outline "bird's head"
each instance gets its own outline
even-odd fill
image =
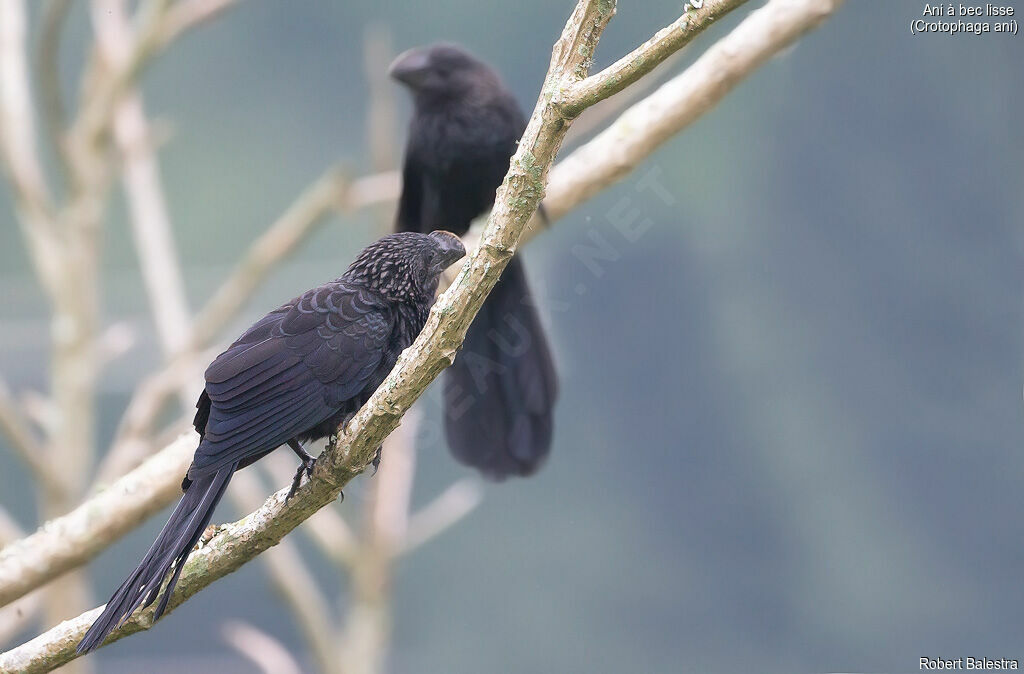
[[[419,302],[427,299],[432,300],[442,272],[454,263],[465,256],[466,250],[459,237],[449,232],[439,230],[426,234],[411,232],[400,232],[385,236],[366,247],[349,267],[343,278],[359,282],[393,300],[411,302]]]
[[[460,47],[445,42],[432,45],[411,49],[398,56],[389,68],[389,76],[409,88],[417,101],[458,99],[483,90],[500,89],[500,81],[495,71]],[[497,86],[491,87],[480,84],[492,84]]]
[[[466,250],[460,238],[453,233],[445,230],[436,230],[431,232],[427,236],[431,241],[434,248],[431,254],[431,261],[429,267],[429,273],[438,276],[450,266],[466,255]]]

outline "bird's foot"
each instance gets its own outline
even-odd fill
[[[302,462],[295,474],[289,491],[285,498],[286,503],[297,491],[301,485],[303,474],[311,479],[313,474],[313,470],[315,466],[316,459],[308,456]]]
[[[380,465],[381,461],[382,450],[382,446],[378,446],[376,450],[375,455],[371,462],[374,470],[373,475],[376,475]]]

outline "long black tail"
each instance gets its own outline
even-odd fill
[[[531,296],[521,260],[512,258],[469,329],[462,349],[445,379],[446,433],[451,452],[460,462],[475,467],[488,477],[500,480],[511,475],[528,476],[540,467],[550,450],[553,426],[553,409],[557,393],[557,379],[549,347]]]
[[[94,622],[77,647],[79,653],[89,652],[101,645],[108,635],[135,611],[141,605],[149,606],[158,596],[163,580],[173,566],[174,572],[158,605],[154,619],[158,619],[164,611],[188,556],[209,523],[213,512],[223,493],[236,467],[231,464],[211,475],[199,477],[192,482],[173,511],[164,527],[138,566],[111,597],[99,618]]]

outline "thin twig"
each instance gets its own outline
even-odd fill
[[[298,662],[279,640],[247,623],[239,621],[227,621],[221,628],[223,639],[238,653],[258,667],[265,674],[301,674],[302,670]]]
[[[0,378],[0,428],[7,437],[10,445],[14,452],[30,469],[35,477],[48,489],[59,491],[65,487],[58,468],[49,460],[47,451],[42,442],[36,436],[7,387],[6,383]]]
[[[565,115],[572,117],[578,115],[581,111],[623,90],[653,70],[714,21],[724,16],[748,0],[706,0],[699,10],[687,4],[685,12],[676,21],[657,32],[654,36],[630,53],[603,70],[569,86],[562,93],[561,105]]]
[[[37,69],[44,124],[50,143],[58,152],[63,153],[63,133],[66,121],[66,112],[61,87],[59,63],[60,47],[63,29],[73,0],[47,0],[43,11],[42,22],[38,44]],[[66,170],[66,161],[59,163],[62,170]]]
[[[479,481],[468,477],[449,486],[432,501],[410,517],[407,532],[401,543],[399,554],[407,554],[436,537],[470,513],[478,506],[483,497],[483,490]]]
[[[606,129],[558,164],[553,171],[545,206],[551,221],[557,220],[629,173],[663,144],[710,110],[749,75],[807,31],[812,29],[837,9],[843,0],[772,0],[766,7],[753,13],[727,36],[714,44],[682,73],[671,79],[653,93],[631,107]],[[522,241],[526,241],[547,227],[540,218],[535,218]]]
[[[42,605],[41,600],[41,591],[35,591],[0,609],[0,648],[12,638],[20,633],[34,620]],[[24,531],[5,509],[0,508],[0,547],[18,539],[26,535]]]
[[[683,58],[688,48],[684,47],[670,55],[655,72],[642,78],[632,85],[620,92],[593,105],[574,120],[563,143],[563,149],[574,147],[598,130],[603,128],[627,108],[651,92],[667,78],[663,74]],[[560,162],[557,162],[551,171],[556,171]],[[549,184],[549,194],[552,189]]]
[[[34,112],[28,74],[26,38],[27,30],[24,0],[1,0],[0,5],[0,154],[8,174],[21,217],[20,222],[27,241],[31,258],[42,283],[51,295],[55,293],[61,277],[59,261],[60,242],[57,237],[51,193],[38,158]]]
[[[160,48],[165,46],[159,39],[171,0],[145,0],[137,10],[136,25],[129,44],[122,44],[115,40],[100,40],[100,58],[93,58],[85,76],[86,83],[77,116],[67,132],[69,152],[73,163],[80,162],[102,144],[112,126],[115,107],[143,69]],[[108,14],[120,10],[118,6],[124,0],[93,0],[91,7],[92,23],[98,33],[109,29],[110,22],[106,20]],[[124,51],[115,55],[105,51],[113,44]]]
[[[243,0],[178,0],[167,12],[157,37],[157,44],[162,48],[177,38],[186,31],[200,24],[208,22],[216,18],[225,11],[241,3]]]

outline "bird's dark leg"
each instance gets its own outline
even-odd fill
[[[307,477],[311,478],[316,459],[306,452],[296,439],[288,440],[288,444],[300,459],[301,464],[298,469],[293,480],[291,487],[286,497],[286,503],[295,493],[301,484],[303,473],[305,473]]]

